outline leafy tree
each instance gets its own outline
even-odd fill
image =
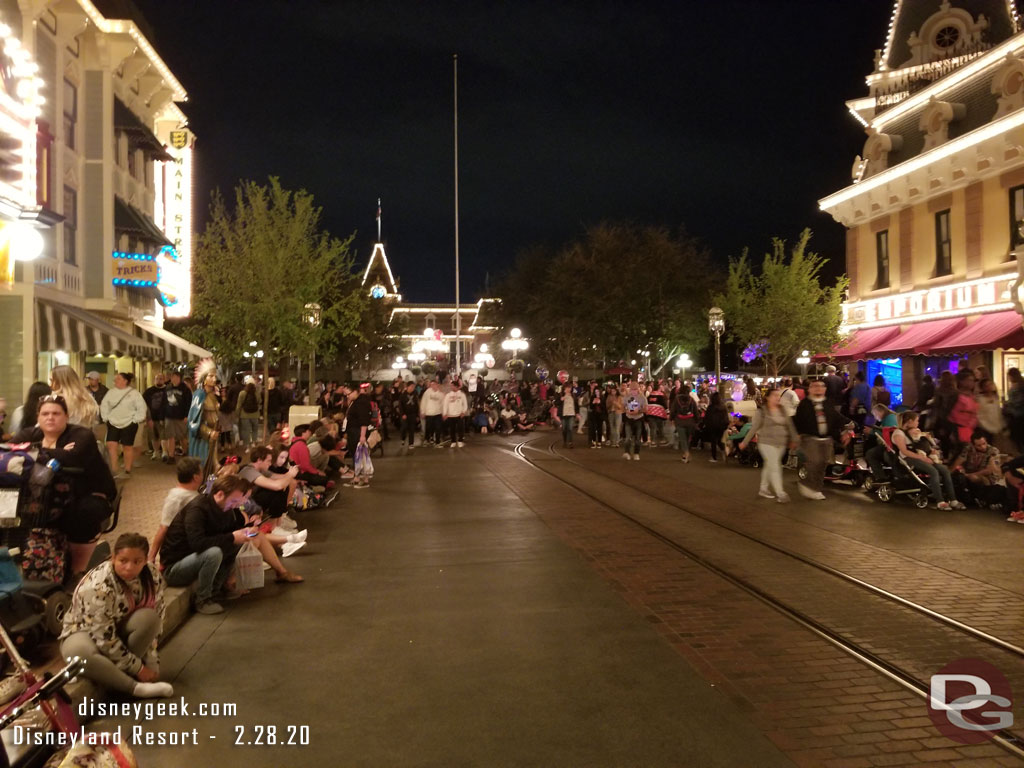
[[[635,358],[637,348],[651,351],[651,369],[656,374],[683,350],[695,355],[709,343],[702,312],[710,299],[710,291],[717,274],[706,251],[684,231],[673,233],[664,227],[644,227],[629,223],[603,223],[588,229],[581,238],[557,250],[535,248],[520,255],[513,270],[505,277],[501,291],[506,326],[518,325],[531,340],[531,352],[555,367],[574,367],[603,360]]]
[[[334,353],[338,340],[358,325],[363,304],[349,249],[352,237],[340,241],[320,229],[321,210],[307,191],[287,191],[274,176],[266,186],[247,180],[236,186],[232,208],[218,191],[212,195],[209,223],[198,239],[194,262],[193,323],[186,333],[224,357],[240,358],[253,339],[264,351],[264,377],[269,376],[269,351],[275,347],[283,354],[307,355],[314,349],[325,358]],[[319,325],[311,324],[309,305],[319,304]]]
[[[773,376],[797,358],[804,348],[814,353],[829,349],[840,340],[841,305],[848,283],[847,277],[839,277],[831,288],[821,286],[820,273],[828,260],[807,250],[812,233],[805,228],[787,256],[785,241],[774,237],[771,252],[765,255],[760,271],[756,273],[745,250],[739,259],[730,261],[725,291],[715,295],[714,300],[725,312],[727,338],[741,345],[758,345],[767,341],[761,355]]]

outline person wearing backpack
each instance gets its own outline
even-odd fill
[[[237,408],[239,398],[244,389],[237,376],[236,376],[228,386],[222,388],[218,419],[221,446],[226,449],[230,447],[236,439],[240,440]]]
[[[683,383],[677,390],[670,404],[670,416],[675,429],[675,437],[678,448],[682,453],[681,461],[688,464],[690,457],[690,441],[697,422],[697,408],[691,395],[690,387]]]
[[[246,383],[244,388],[238,397],[237,411],[239,434],[239,440],[244,450],[248,450],[258,441],[259,423],[262,401],[260,394],[251,378]]]

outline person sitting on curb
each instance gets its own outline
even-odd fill
[[[269,471],[275,453],[267,446],[256,446],[250,453],[250,463],[240,469],[238,475],[250,483],[253,488],[250,499],[265,512],[265,518],[260,525],[261,532],[268,536],[271,544],[281,546],[283,550],[283,556],[287,557],[305,545],[307,531],[275,533],[282,517],[287,510],[288,502],[294,492],[299,467],[292,465],[285,474],[274,474]]]
[[[203,482],[203,467],[197,458],[185,456],[176,461],[177,485],[169,491],[165,499],[161,514],[161,519],[157,530],[153,537],[153,542],[148,556],[150,562],[155,562],[162,546],[169,526],[181,510],[190,502],[199,496],[199,489]]]
[[[232,530],[235,516],[224,511],[242,504],[249,489],[249,483],[236,476],[219,477],[213,484],[210,495],[200,495],[187,504],[175,517],[168,527],[160,552],[160,558],[164,571],[164,578],[169,586],[186,587],[197,581],[196,611],[202,614],[215,614],[223,612],[223,607],[214,600],[214,595],[222,589],[231,571],[235,557],[242,544],[250,538],[248,529],[244,527]]]
[[[142,698],[172,696],[173,688],[168,682],[159,682],[157,639],[161,631],[164,601],[164,581],[155,565],[147,561],[149,546],[146,538],[136,533],[125,533],[115,541],[111,558],[88,572],[75,590],[70,607],[64,619],[60,642],[61,654],[67,658],[77,656],[86,660],[84,676],[109,689]]]
[[[300,424],[295,427],[292,441],[289,447],[289,458],[298,468],[297,478],[302,481],[313,486],[323,486],[327,488],[333,487],[333,483],[329,483],[325,473],[315,467],[312,463],[307,441],[311,433],[311,426],[307,424]]]

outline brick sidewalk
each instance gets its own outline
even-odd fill
[[[712,683],[748,706],[757,725],[799,765],[832,768],[867,768],[871,766],[937,764],[964,766],[1020,765],[1019,761],[994,745],[961,746],[939,735],[932,727],[924,701],[860,663],[590,499],[522,463],[488,452],[484,463],[511,488],[568,544],[577,550],[683,656]],[[699,501],[692,496],[682,498],[702,506],[704,493]],[[629,465],[634,478],[643,466]]]
[[[141,533],[151,541],[159,523],[163,503],[167,493],[176,483],[175,466],[152,461],[144,454],[135,463],[132,474],[125,482],[121,503],[118,523],[114,531],[102,537],[112,543],[121,533],[134,532]]]

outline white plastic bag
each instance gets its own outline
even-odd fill
[[[242,546],[235,559],[236,577],[237,588],[245,590],[255,589],[264,587],[264,574],[262,553],[248,540]]]

